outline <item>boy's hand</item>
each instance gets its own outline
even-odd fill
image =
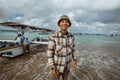
[[[57,69],[55,68],[53,68],[52,70],[53,76],[54,74],[57,78],[59,75],[59,73]]]
[[[72,64],[72,69],[74,72],[77,68],[77,61],[73,61]]]

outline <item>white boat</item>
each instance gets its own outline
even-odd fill
[[[48,44],[48,42],[49,38],[41,38],[37,37],[31,41],[31,43],[42,44]]]
[[[17,42],[14,40],[0,40],[0,42]]]
[[[38,41],[31,41],[31,43],[42,44],[48,44],[48,42],[44,42]]]
[[[15,57],[23,54],[23,48],[20,46],[13,46],[15,47],[5,48],[1,48],[0,51],[0,55],[4,57]]]
[[[44,28],[41,28],[33,26],[22,24],[14,22],[3,22],[5,23],[0,23],[1,26],[6,26],[14,28],[18,31],[20,31],[22,34],[22,32],[26,32],[30,30],[30,29],[34,30],[38,30],[42,31],[40,30],[51,32],[55,31],[53,30],[48,29]],[[4,56],[5,57],[15,57],[24,53],[23,50],[23,48],[19,46],[19,47],[14,46],[9,48],[0,49],[0,55]],[[48,41],[30,41],[30,43],[43,44],[48,44]],[[17,42],[14,40],[0,40],[0,42]]]

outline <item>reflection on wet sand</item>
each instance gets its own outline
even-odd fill
[[[69,80],[120,80],[120,60],[120,51],[119,47],[115,46],[79,46],[78,44],[77,49],[78,66],[76,71],[72,71],[72,68],[70,75]],[[1,58],[0,56],[0,80],[47,80],[47,76],[49,71],[48,67],[47,62],[46,52],[47,46],[42,45],[31,49],[30,54],[26,54],[15,58]]]
[[[119,68],[120,64],[119,65],[120,61],[120,54],[119,54],[120,52],[119,47],[113,47],[115,48],[108,46],[88,46],[80,47],[81,46],[77,47],[81,49],[78,49],[78,54],[77,52],[78,60],[78,70],[74,73],[72,72],[70,79],[71,80],[120,80],[120,66]],[[74,74],[74,79],[73,77]]]

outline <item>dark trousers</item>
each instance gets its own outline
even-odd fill
[[[49,73],[49,79],[47,80],[60,80],[60,77],[62,77],[62,80],[68,80],[68,78],[70,70],[67,68],[65,68],[63,73],[59,72],[59,76],[57,78],[54,74],[53,75],[51,70]]]
[[[30,45],[24,45],[23,47],[24,53],[29,53],[30,49]]]

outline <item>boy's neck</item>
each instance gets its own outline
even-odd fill
[[[62,34],[67,34],[67,31],[65,30],[61,30]]]

